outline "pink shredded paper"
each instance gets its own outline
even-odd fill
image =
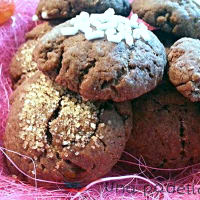
[[[2,145],[2,139],[5,129],[6,121],[9,110],[9,97],[12,92],[10,85],[9,72],[8,74],[10,61],[20,44],[24,42],[24,34],[36,25],[32,22],[32,18],[39,0],[14,0],[16,7],[14,16],[10,20],[0,27],[0,200],[36,200],[34,199],[43,200],[75,199],[102,200],[119,200],[128,199],[132,200],[155,199],[165,199],[167,200],[172,199],[176,200],[185,199],[189,200],[192,199],[200,199],[200,186],[198,183],[199,174],[198,170],[192,170],[191,174],[185,177],[181,176],[175,180],[164,180],[159,183],[157,177],[149,179],[142,174],[143,173],[128,175],[126,173],[122,173],[119,167],[115,167],[111,173],[108,176],[96,181],[79,191],[73,191],[66,188],[59,184],[54,184],[54,189],[37,188],[37,182],[34,187],[16,179],[10,175],[6,168],[4,160],[7,155],[5,154],[5,150]],[[130,162],[126,162],[125,164],[136,165],[141,165],[141,163],[130,156]],[[180,191],[180,186],[185,188]],[[145,170],[149,170],[147,166]]]

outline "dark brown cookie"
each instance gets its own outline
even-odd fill
[[[159,168],[175,169],[199,163],[200,161],[200,148],[199,144],[200,138],[200,104],[191,102],[177,92],[175,88],[168,81],[159,86],[156,90],[137,99],[132,101],[133,109],[133,130],[125,150],[140,160],[142,164],[146,164],[147,166]]]
[[[27,156],[34,160],[36,167],[36,172],[37,178],[46,180],[62,182],[78,182],[83,185],[104,175],[111,170],[112,166],[116,163],[125,147],[125,144],[132,129],[132,114],[130,102],[120,103],[105,102],[99,103],[83,101],[80,96],[64,91],[47,77],[38,71],[32,78],[28,79],[20,86],[15,91],[6,129],[4,140],[4,144],[6,148]],[[34,178],[34,166],[30,159],[26,159],[14,153],[7,152],[8,155],[19,168],[30,176]],[[12,165],[8,160],[8,165],[11,172],[15,174],[20,174]],[[34,182],[24,176],[24,180]]]
[[[153,33],[145,29],[134,29],[131,36],[132,44],[128,46],[124,39],[120,42],[111,42],[112,39],[118,37],[118,35],[107,36],[103,33],[103,37],[91,40],[86,39],[87,32],[85,35],[80,32],[76,35],[72,36],[62,36],[69,33],[64,30],[75,30],[70,24],[74,19],[58,26],[41,38],[39,43],[35,50],[34,55],[40,70],[59,84],[73,91],[78,93],[86,99],[91,100],[106,100],[110,99],[117,102],[123,101],[135,98],[155,88],[162,78],[166,62],[166,55],[164,47]],[[129,19],[119,17],[126,21]],[[97,30],[98,34],[102,32]]]
[[[138,14],[140,18],[141,18],[148,23],[153,26],[161,28],[161,30],[166,31],[164,32],[172,33],[180,37],[185,37],[200,38],[200,2],[197,0],[134,0],[132,5],[133,11],[133,12]]]
[[[13,85],[13,89],[15,89],[24,82],[25,79],[30,77],[38,70],[37,65],[37,63],[33,61],[32,57],[33,51],[37,43],[38,38],[42,37],[44,34],[52,29],[52,26],[48,23],[44,23],[37,26],[31,31],[26,34],[26,42],[20,46],[18,50],[12,59],[10,66],[10,74]]]
[[[169,56],[168,54],[169,68],[169,76],[170,80],[176,87],[179,92],[189,99],[194,102],[196,101],[200,101],[200,40],[196,39],[187,38],[183,38],[179,40],[170,48]]]
[[[40,0],[36,13],[37,16],[41,19],[70,19],[74,17],[80,13],[81,11],[85,11],[89,13],[102,13],[108,9],[109,8],[113,8],[117,14],[124,16],[129,16],[131,10],[131,6],[128,0],[78,0],[80,1],[74,0],[44,0]]]

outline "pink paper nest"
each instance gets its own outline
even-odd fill
[[[35,181],[35,187],[22,182],[14,178],[7,172],[5,163],[3,162],[6,155],[2,146],[2,137],[5,130],[6,119],[9,111],[9,97],[12,92],[10,85],[9,72],[8,74],[9,65],[11,58],[16,51],[20,44],[24,42],[24,36],[27,31],[34,27],[35,24],[32,21],[32,15],[34,14],[38,1],[39,0],[14,0],[16,7],[15,14],[12,19],[2,26],[0,26],[0,200],[22,200],[45,199],[57,200],[60,199],[90,199],[94,200],[103,199],[111,200],[124,199],[138,200],[147,199],[172,199],[176,200],[185,199],[189,200],[192,199],[200,199],[200,185],[198,184],[199,172],[194,169],[192,174],[186,177],[180,176],[175,180],[164,180],[158,184],[156,176],[154,179],[143,178],[146,176],[132,175],[128,175],[124,172],[122,177],[122,172],[116,167],[108,176],[90,184],[79,192],[70,190],[64,187],[63,184],[54,184],[54,189],[50,190],[37,187],[37,181]],[[140,162],[130,156],[131,160],[128,164],[135,165],[141,165]],[[148,172],[148,167],[145,168]],[[185,188],[181,187],[179,186],[184,186]]]

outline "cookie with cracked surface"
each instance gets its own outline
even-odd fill
[[[15,91],[12,98],[12,104],[10,113],[8,119],[4,140],[4,146],[8,149],[19,153],[33,159],[36,166],[36,172],[37,178],[51,181],[62,182],[79,182],[82,186],[87,183],[96,179],[106,174],[119,159],[132,128],[132,114],[130,102],[121,103],[103,102],[86,102],[78,95],[64,91],[47,77],[38,71],[32,78],[28,79],[20,86]],[[30,176],[34,178],[35,173],[33,164],[31,160],[10,152],[6,153],[21,170]],[[12,174],[20,174],[8,160],[8,166]],[[34,184],[31,179],[24,176],[23,179]]]
[[[135,0],[132,4],[132,6],[133,12],[138,14],[140,18],[141,18],[148,23],[153,26],[161,28],[161,30],[166,31],[164,32],[172,33],[180,37],[185,37],[200,38],[200,2],[197,0],[147,0],[149,1],[143,0]]]
[[[70,19],[74,17],[80,13],[81,11],[85,11],[91,13],[102,13],[108,9],[109,8],[113,8],[117,14],[124,16],[129,16],[129,15],[131,11],[131,6],[128,0],[95,0],[97,1],[91,0],[78,0],[80,1],[74,0],[47,0],[49,1],[44,0],[40,0],[39,4],[36,11],[36,16],[43,20],[58,19]]]
[[[135,157],[141,160],[142,164],[146,163],[146,165],[155,168],[174,169],[186,167],[200,162],[200,149],[199,145],[200,135],[200,126],[199,122],[200,118],[200,104],[191,102],[180,94],[176,90],[168,81],[160,86],[152,92],[132,101],[133,111],[133,130],[126,147],[126,150]]]
[[[133,30],[135,38],[132,38],[132,46],[128,46],[124,40],[118,43],[108,41],[108,37],[104,36],[103,38],[91,40],[87,40],[85,35],[80,32],[73,36],[63,36],[63,33],[66,29],[71,28],[70,21],[68,21],[56,27],[51,31],[42,37],[34,52],[34,58],[37,62],[40,70],[59,84],[66,88],[79,94],[86,99],[91,100],[106,100],[110,99],[117,102],[125,101],[135,98],[148,92],[156,87],[158,83],[162,80],[164,69],[166,65],[166,55],[164,47],[153,33],[147,30],[139,29],[135,29]],[[141,38],[138,34],[143,34]]]
[[[33,51],[37,43],[37,40],[44,35],[44,34],[52,29],[52,25],[49,23],[44,23],[37,26],[32,30],[26,34],[26,42],[20,46],[18,50],[14,56],[13,57],[10,66],[10,74],[13,86],[13,89],[15,89],[20,85],[28,78],[32,76],[38,69],[37,68],[37,63],[33,61],[32,57]]]
[[[180,93],[189,99],[193,102],[200,101],[200,40],[196,39],[187,38],[183,38],[179,40],[170,48],[169,56],[168,54],[169,68],[169,76],[170,80],[175,86]]]

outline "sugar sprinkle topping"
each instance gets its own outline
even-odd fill
[[[84,102],[78,95],[74,96],[74,95],[67,94],[62,97],[61,104],[61,110],[59,113],[58,117],[49,124],[50,126],[50,131],[54,137],[58,138],[57,142],[62,143],[62,145],[71,149],[71,145],[79,148],[84,148],[90,140],[90,139],[95,133],[97,127],[96,125],[98,122],[98,114],[99,112],[97,108],[93,103],[89,102]]]
[[[125,41],[127,45],[132,46],[134,42],[134,38],[135,39],[143,38],[147,42],[150,38],[149,34],[148,29],[144,24],[140,24],[137,22],[138,18],[137,14],[133,14],[131,18],[129,19],[125,17],[119,15],[115,15],[115,13],[114,9],[110,8],[108,10],[101,14],[90,14],[86,12],[82,12],[74,18],[73,18],[67,22],[69,26],[67,27],[62,27],[60,31],[62,36],[72,36],[78,34],[80,30],[80,32],[84,33],[86,39],[89,40],[99,39],[103,38],[107,38],[107,40],[111,42],[118,43],[124,40]]]
[[[26,88],[26,94],[24,98],[23,108],[19,114],[20,124],[19,122],[20,131],[19,135],[23,142],[23,148],[35,150],[39,152],[44,152],[46,149],[48,153],[48,157],[53,157],[51,143],[54,143],[53,147],[62,146],[66,152],[73,152],[77,157],[80,153],[80,149],[85,148],[90,141],[93,140],[94,144],[92,148],[99,147],[98,140],[103,138],[103,135],[96,133],[98,126],[102,127],[103,123],[99,123],[98,115],[101,111],[91,102],[86,102],[78,95],[68,93],[64,93],[60,86],[58,86],[45,76],[42,73],[37,80]],[[48,131],[52,136],[52,140],[49,144],[47,133]]]
[[[20,62],[22,70],[22,73],[26,74],[28,73],[37,71],[37,63],[33,61],[32,54],[33,56],[33,52],[37,43],[36,41],[33,41],[28,43],[24,43],[23,48],[22,46],[21,53],[18,55],[17,53],[16,59],[19,63]]]
[[[23,148],[25,149],[29,148],[35,150],[44,152],[44,147],[47,143],[46,133],[48,121],[53,111],[57,108],[59,100],[60,93],[52,83],[52,82],[45,77],[45,75],[41,75],[34,84],[32,84],[26,89],[27,91],[24,102],[22,110],[19,114],[19,118],[20,122],[19,125],[21,130],[20,133],[20,138],[24,141]]]

